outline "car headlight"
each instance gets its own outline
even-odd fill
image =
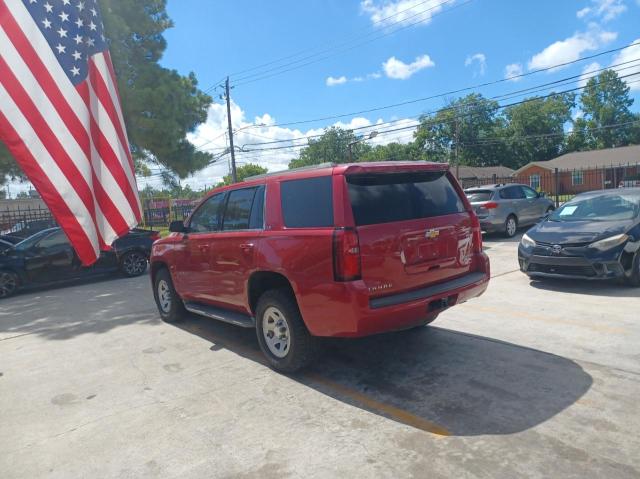
[[[630,237],[626,234],[619,234],[593,243],[589,245],[590,247],[601,251],[605,251],[620,245],[626,242]]]
[[[523,247],[529,248],[534,247],[536,246],[536,242],[532,239],[526,234],[524,234],[521,240],[521,243]]]

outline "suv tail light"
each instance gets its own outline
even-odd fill
[[[472,232],[473,250],[474,253],[481,253],[483,248],[482,239],[482,234],[480,222],[476,214],[471,211]]]
[[[334,279],[337,281],[352,281],[361,279],[361,263],[359,241],[358,235],[354,228],[341,228],[335,230],[333,234],[333,251]]]

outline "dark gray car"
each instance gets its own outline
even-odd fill
[[[498,232],[508,237],[512,237],[516,234],[518,227],[535,224],[548,213],[554,210],[554,203],[542,193],[537,192],[528,186],[519,184],[498,184],[466,189],[465,192],[479,219],[483,230],[489,233]]]

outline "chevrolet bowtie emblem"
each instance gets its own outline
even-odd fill
[[[430,229],[425,232],[425,238],[430,239],[434,239],[438,237],[439,235],[439,230],[435,229]]]

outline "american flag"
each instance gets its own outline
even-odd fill
[[[139,222],[141,215],[133,164],[119,100],[114,72],[99,10],[96,0],[0,0],[0,137],[42,197],[65,232],[83,264],[92,264],[101,251]]]

